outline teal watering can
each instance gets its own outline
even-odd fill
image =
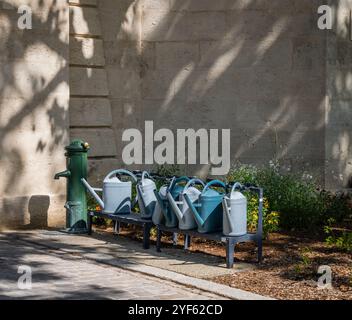
[[[186,193],[184,196],[185,200],[190,208],[193,215],[198,226],[198,233],[209,233],[218,231],[222,230],[223,220],[222,201],[226,193],[226,185],[222,182],[218,180],[213,180],[206,185],[203,190],[197,202],[193,202]],[[211,186],[215,186],[220,187],[224,189],[223,193],[210,188]]]
[[[156,197],[158,204],[164,217],[164,223],[166,227],[170,228],[174,228],[178,226],[178,219],[176,215],[172,209],[168,200],[167,197],[162,197],[160,193],[155,190],[154,189],[154,193]],[[170,193],[173,199],[178,201],[179,197],[185,187],[179,184],[183,182],[187,182],[191,179],[185,176],[178,178],[174,177],[166,191],[166,194]]]

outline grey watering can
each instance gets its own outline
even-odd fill
[[[174,228],[178,226],[178,220],[176,215],[173,211],[170,206],[171,206],[167,198],[167,193],[169,192],[174,200],[178,200],[179,196],[182,192],[184,188],[179,184],[183,182],[187,182],[190,180],[187,176],[176,178],[175,176],[171,182],[169,186],[165,188],[165,186],[159,191],[164,191],[165,196],[163,196],[155,190],[154,193],[157,199],[158,205],[163,216],[164,220],[163,222],[165,226],[170,228]]]
[[[247,198],[240,192],[235,190],[244,188],[240,183],[235,183],[232,188],[231,193],[223,199],[223,234],[227,236],[241,236],[247,234]]]
[[[168,186],[165,185],[160,188],[159,192],[156,191],[158,190],[154,190],[154,194],[157,200],[155,207],[154,212],[152,216],[152,220],[155,225],[161,225],[165,224],[165,220],[163,212],[163,206],[164,204],[167,200],[167,194]]]
[[[204,187],[205,185],[203,181],[199,179],[193,179],[188,182],[179,196],[179,201],[175,200],[172,195],[168,190],[167,194],[167,198],[171,206],[171,209],[177,217],[179,222],[179,229],[184,230],[191,230],[197,228],[197,224],[189,207],[185,199],[185,195],[187,194],[189,198],[193,203],[198,200],[201,193],[198,189],[193,186],[196,182]]]
[[[184,196],[187,203],[190,208],[193,215],[198,226],[198,232],[203,233],[207,233],[214,232],[218,231],[222,229],[223,220],[222,205],[222,200],[226,192],[226,186],[224,183],[218,180],[213,180],[206,185],[203,190],[197,202],[193,203],[189,196],[186,193]],[[224,193],[211,189],[209,189],[213,186],[217,186],[223,188],[225,191]]]
[[[142,173],[142,177],[139,183],[138,183],[136,187],[137,191],[137,197],[140,210],[140,214],[142,218],[147,219],[152,219],[153,214],[155,210],[156,202],[156,198],[154,192],[157,189],[155,183],[150,177],[150,176],[148,172],[145,171]]]
[[[103,182],[103,188],[94,188],[89,185],[87,181],[83,177],[81,180],[87,189],[92,195],[96,200],[102,209],[104,213],[111,214],[129,214],[131,211],[132,183],[131,181],[121,181],[116,175],[126,175],[131,177],[134,182],[137,182],[137,178],[134,174],[127,170],[119,169],[111,172],[106,176]],[[97,192],[102,192],[102,200],[97,193]]]

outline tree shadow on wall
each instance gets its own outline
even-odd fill
[[[274,158],[294,171],[306,170],[314,174],[324,183],[326,154],[331,154],[333,146],[326,147],[325,130],[326,106],[326,44],[328,32],[317,29],[318,7],[325,1],[268,1],[250,0],[245,2],[236,0],[210,1],[199,2],[193,0],[162,2],[153,7],[150,3],[141,0],[132,2],[125,12],[125,16],[117,13],[120,8],[117,4],[103,3],[99,5],[109,9],[111,18],[115,15],[114,26],[119,19],[119,27],[113,31],[116,38],[125,41],[118,50],[109,53],[114,68],[114,77],[119,73],[124,80],[121,84],[109,79],[110,89],[117,101],[113,110],[116,133],[120,137],[122,128],[130,128],[132,124],[143,128],[145,120],[154,120],[155,128],[231,128],[231,160],[255,164],[265,164]],[[136,48],[133,53],[139,60],[139,64],[125,63],[127,55],[131,55],[131,42]],[[133,112],[123,114],[121,122],[121,113],[127,104],[133,105]],[[341,81],[347,85],[349,70],[341,74]],[[107,15],[101,24],[112,25]],[[196,173],[203,169],[209,170],[208,166],[198,166]],[[337,140],[349,133],[338,132]],[[134,28],[141,20],[141,30]],[[341,167],[347,165],[339,159]]]
[[[60,188],[53,185],[52,178],[57,171],[62,170],[62,163],[55,163],[54,159],[63,153],[62,147],[68,140],[68,71],[69,41],[68,37],[69,17],[68,6],[66,0],[31,1],[30,6],[32,10],[32,29],[19,30],[17,23],[21,14],[17,13],[17,6],[13,6],[13,1],[1,0],[0,5],[0,154],[1,181],[0,186],[0,194],[8,204],[5,209],[0,207],[0,213],[6,221],[10,215],[16,216],[16,220],[25,221],[24,211],[17,211],[18,206],[13,203],[20,201],[19,196],[24,195],[30,195],[34,190],[38,190],[37,185],[48,186],[48,193],[53,194],[60,192]],[[27,197],[25,211],[29,210],[35,221],[43,226],[47,226],[47,214],[48,196],[44,195],[39,197]],[[36,215],[43,217],[37,220]]]

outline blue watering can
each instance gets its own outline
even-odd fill
[[[155,190],[154,189],[154,193],[158,202],[159,206],[164,217],[164,222],[165,226],[170,228],[174,228],[178,226],[178,219],[177,217],[170,206],[170,204],[168,201],[167,197],[161,197],[161,195]],[[184,188],[180,183],[184,182],[188,182],[190,180],[188,177],[184,176],[178,178],[174,177],[166,191],[166,194],[170,193],[173,199],[178,201],[179,197],[182,192]]]
[[[198,233],[207,233],[214,232],[222,230],[223,218],[222,201],[226,193],[226,185],[222,182],[218,180],[213,180],[206,185],[203,190],[200,196],[198,201],[194,203],[186,193],[184,196],[185,200],[190,208],[193,215],[198,226]],[[215,186],[223,188],[224,192],[222,193],[210,188],[211,186]]]

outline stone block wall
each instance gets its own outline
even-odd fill
[[[64,147],[71,138],[83,138],[91,144],[90,161],[90,180],[98,185],[109,170],[124,166],[121,157],[123,147],[122,134],[125,129],[136,128],[143,132],[145,120],[154,120],[154,129],[231,129],[231,160],[255,164],[264,164],[276,159],[295,172],[305,170],[317,176],[328,189],[350,188],[352,175],[350,126],[351,78],[351,0],[329,1],[333,11],[333,31],[322,31],[317,28],[317,8],[326,1],[320,0],[84,0],[0,0],[0,227],[41,226],[58,226],[64,224],[65,181],[53,181],[53,174],[65,168]],[[18,6],[29,5],[33,12],[33,29],[18,30]],[[209,165],[184,166],[186,173],[206,175],[210,169]]]
[[[326,170],[325,174],[326,184],[328,188],[352,188],[352,160],[351,126],[352,84],[351,66],[352,64],[352,20],[351,16],[352,4],[352,0],[343,0],[341,1],[330,1],[330,5],[334,8],[334,29],[327,36],[327,49],[326,72],[327,77],[326,88],[327,101],[326,108],[326,125],[325,129],[326,145]]]
[[[70,9],[70,134],[71,138],[79,138],[88,141],[92,147],[89,153],[90,160],[89,175],[92,182],[96,183],[96,180],[101,180],[107,171],[118,164],[116,158],[117,154],[116,137],[112,128],[113,122],[111,108],[111,101],[106,66],[105,51],[101,23],[101,14],[96,0],[83,0],[77,1],[73,0],[69,1]]]
[[[323,1],[307,1],[303,0],[277,1],[261,0],[257,1],[233,0],[210,1],[184,0],[133,0],[110,1],[98,1],[109,91],[112,110],[114,132],[117,142],[117,159],[121,164],[121,136],[124,128],[137,128],[143,131],[145,120],[153,120],[155,128],[207,128],[231,129],[231,160],[247,163],[264,164],[276,158],[293,170],[307,170],[315,174],[324,182],[325,158],[325,122],[326,32],[319,30],[316,25],[318,17],[317,8]],[[190,174],[208,174],[210,165],[198,165],[185,168]]]
[[[181,128],[231,129],[231,161],[264,165],[271,160],[278,160],[293,171],[306,171],[319,178],[322,184],[330,188],[345,188],[349,186],[348,142],[348,134],[336,129],[335,118],[341,116],[346,123],[349,102],[329,90],[330,83],[338,80],[339,74],[334,71],[335,64],[344,64],[346,79],[348,83],[349,41],[340,37],[339,30],[343,25],[351,7],[348,0],[334,1],[330,4],[334,11],[334,30],[330,32],[317,29],[318,7],[326,2],[319,0],[260,0],[256,1],[242,0],[118,0],[72,2],[74,15],[72,31],[86,40],[78,43],[71,36],[71,97],[77,96],[86,98],[85,91],[96,94],[100,98],[109,100],[112,122],[97,123],[88,119],[94,114],[92,103],[85,112],[77,108],[84,115],[80,124],[77,116],[71,132],[82,134],[85,130],[98,149],[92,153],[94,179],[101,179],[103,170],[123,166],[121,154],[124,145],[121,141],[124,128],[139,128],[143,133],[145,120],[153,120],[155,129],[164,128],[176,129]],[[206,175],[209,171],[210,165],[191,166],[183,168],[187,173]],[[102,103],[101,118],[108,117],[108,103],[98,100],[96,110],[100,110]],[[86,59],[83,54],[89,52],[89,46],[94,46],[94,55]],[[110,142],[95,142],[104,133]],[[71,99],[71,106],[82,104]],[[329,110],[329,103],[335,105],[334,111]],[[84,17],[87,25],[78,22]]]
[[[0,0],[0,228],[27,227],[63,226],[65,222],[65,212],[63,208],[65,196],[65,181],[56,182],[53,178],[55,173],[64,169],[66,165],[63,150],[69,139],[68,134],[69,121],[68,116],[69,86],[68,80],[69,36],[69,17],[68,6],[65,0]],[[21,30],[18,26],[19,13],[18,8],[22,5],[29,5],[32,12],[32,29]]]

